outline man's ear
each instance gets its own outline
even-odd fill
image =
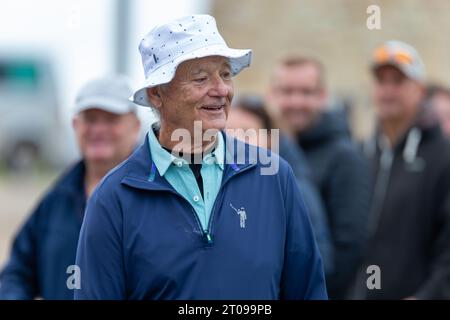
[[[271,86],[268,86],[265,91],[264,95],[264,99],[267,103],[272,104],[273,102],[273,93],[272,89],[273,90]]]
[[[425,98],[425,97],[427,93],[427,89],[426,85],[425,85],[421,83],[419,85],[419,89],[424,98]]]
[[[78,115],[75,115],[72,120],[72,127],[75,131],[76,130],[78,125],[79,121]]]
[[[158,109],[161,109],[162,105],[161,92],[161,90],[159,86],[157,86],[155,87],[147,88],[147,96],[149,101],[152,105]]]
[[[140,133],[141,127],[141,122],[137,114],[131,113],[130,113],[133,122],[132,131],[133,132],[135,136],[135,140],[137,141]]]
[[[326,107],[329,97],[327,89],[325,87],[321,87],[319,93],[321,101],[322,107]]]
[[[270,116],[275,118],[276,120],[274,121],[279,121],[280,113],[280,111],[279,106],[276,105],[276,101],[274,95],[276,94],[274,93],[275,89],[271,83],[267,88],[265,93],[264,96],[267,108],[268,113],[269,111]]]

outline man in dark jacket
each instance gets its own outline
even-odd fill
[[[267,154],[271,166],[263,165],[260,156],[263,151],[228,138],[223,132],[233,96],[233,77],[250,64],[251,51],[230,49],[218,32],[214,18],[207,15],[195,15],[181,18],[154,28],[141,42],[140,46],[147,82],[133,95],[136,102],[156,109],[160,115],[160,123],[149,131],[146,141],[131,157],[115,170],[108,174],[89,200],[80,236],[76,262],[81,271],[81,288],[75,291],[75,299],[327,299],[322,263],[309,219],[292,170],[287,163],[275,155]]]
[[[137,142],[140,125],[136,113],[136,106],[127,100],[132,92],[125,79],[121,77],[92,80],[80,90],[75,105],[75,115],[73,124],[78,143],[83,159],[66,172],[62,176],[40,202],[18,233],[14,241],[9,260],[0,275],[0,299],[31,299],[35,298],[52,299],[73,299],[72,283],[76,288],[76,279],[72,282],[71,277],[76,275],[76,270],[71,267],[75,264],[76,249],[87,198],[106,172],[125,159],[132,151]]]
[[[373,139],[364,145],[364,149],[372,164],[374,176],[374,190],[369,222],[370,240],[361,272],[356,283],[355,298],[380,299],[450,299],[450,144],[443,136],[437,123],[423,104],[425,93],[425,71],[423,63],[415,49],[407,44],[397,41],[388,41],[375,50],[372,67],[374,78],[374,97],[378,121],[377,131]],[[371,266],[379,267],[379,275],[367,270]]]
[[[334,272],[327,276],[327,285],[330,298],[339,299],[344,298],[358,267],[363,249],[366,242],[366,230],[369,201],[369,184],[368,169],[363,158],[359,153],[356,147],[350,140],[348,127],[342,117],[335,113],[325,111],[326,93],[323,68],[320,62],[312,58],[292,56],[282,60],[274,69],[268,94],[269,103],[278,111],[281,123],[298,141],[305,154],[311,168],[314,180],[319,188],[327,212],[334,249]]]

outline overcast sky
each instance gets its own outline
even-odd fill
[[[38,56],[50,61],[52,65],[57,85],[57,93],[60,100],[61,118],[64,128],[62,134],[70,158],[76,158],[78,153],[71,125],[73,101],[78,90],[85,82],[93,78],[114,72],[115,68],[116,0],[0,0],[0,57],[34,57]],[[127,50],[127,58],[128,73],[132,84],[135,88],[145,80],[138,48],[139,41],[156,25],[173,18],[196,13],[209,13],[209,0],[126,0],[130,5],[129,44],[122,50]],[[140,107],[139,114],[143,123],[143,132],[147,130],[149,125],[154,120],[153,115],[148,108]]]
[[[52,61],[54,68],[63,110],[66,115],[70,114],[70,108],[77,90],[82,86],[85,81],[103,74],[114,72],[114,26],[116,14],[114,10],[115,0],[0,0],[0,55],[44,56]],[[128,0],[131,4],[130,45],[123,50],[128,50],[128,57],[129,75],[134,85],[139,85],[144,79],[140,58],[137,47],[140,40],[155,25],[172,18],[194,13],[207,13],[209,8],[209,0]]]

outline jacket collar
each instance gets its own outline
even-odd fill
[[[59,197],[63,194],[73,199],[73,204],[70,209],[70,210],[76,214],[80,228],[83,219],[86,201],[87,200],[85,192],[85,164],[83,160],[81,160],[68,169],[55,184],[53,189],[58,195],[58,199],[65,199]]]
[[[436,118],[430,106],[425,103],[420,105],[420,110],[415,118],[409,127],[398,140],[395,146],[391,147],[393,152],[397,154],[403,153],[404,155],[406,149],[415,149],[411,147],[417,144],[416,150],[420,142],[420,141],[431,135],[439,134],[440,129]],[[380,153],[383,149],[387,148],[388,144],[384,142],[386,139],[381,131],[380,124],[377,122],[374,135],[363,144],[364,151],[369,157],[373,157],[376,153]]]
[[[338,111],[327,111],[320,114],[318,118],[312,127],[301,133],[297,136],[299,144],[305,149],[314,148],[324,142],[343,138],[347,138],[351,136],[347,118],[344,112]]]
[[[80,160],[66,171],[59,180],[55,183],[55,189],[58,190],[73,194],[77,194],[85,195],[85,188],[84,184],[85,178],[85,164],[83,160]]]
[[[149,139],[147,134],[144,143],[132,154],[128,160],[128,168],[124,176],[121,181],[121,183],[135,188],[156,191],[166,191],[175,192],[172,186],[159,173],[153,160],[149,145]],[[232,177],[256,166],[257,160],[254,156],[257,153],[249,151],[256,148],[247,145],[234,138],[228,136],[223,132],[221,132],[224,142],[225,160],[222,183],[223,186]],[[245,155],[242,160],[242,154]]]
[[[149,143],[149,147],[153,162],[155,163],[157,169],[161,176],[164,176],[167,171],[173,164],[182,165],[190,165],[184,158],[179,158],[175,156],[161,146],[156,136],[155,130],[152,128],[147,135]],[[216,165],[222,170],[224,169],[224,159],[225,155],[224,150],[224,141],[222,134],[217,134],[217,144],[213,151],[209,153],[204,156],[203,161],[210,161]]]

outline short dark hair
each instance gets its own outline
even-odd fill
[[[286,68],[303,66],[307,65],[311,65],[316,68],[319,78],[319,85],[324,88],[325,84],[325,68],[323,64],[319,59],[312,57],[300,55],[290,55],[286,56],[277,62],[275,69],[278,67],[284,67]]]
[[[450,98],[450,88],[446,87],[442,85],[436,84],[431,84],[427,86],[426,93],[426,98],[427,100],[432,99],[435,95],[440,94],[444,95]]]
[[[274,124],[268,112],[265,104],[262,98],[256,95],[247,94],[237,97],[237,99],[233,106],[235,109],[244,111],[256,117],[262,122],[263,128],[269,130],[274,129]]]

